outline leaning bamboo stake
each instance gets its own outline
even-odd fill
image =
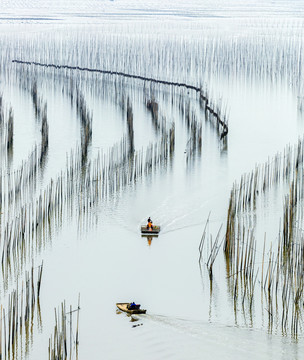
[[[204,245],[206,234],[207,225],[209,224],[210,213],[209,213],[205,226],[203,232],[199,246],[199,250],[200,254],[199,261],[200,262],[202,257],[202,253]]]
[[[262,262],[262,266],[261,281],[261,290],[263,287],[263,277],[264,261],[265,250],[266,236],[266,232],[264,235],[264,242],[263,251]]]
[[[37,290],[37,297],[39,298],[40,293],[41,281],[42,274],[43,268],[43,260],[42,263],[39,267],[38,274]]]
[[[79,293],[78,300],[78,304],[77,319],[76,335],[76,349],[78,349],[79,339],[78,340],[79,334],[79,319],[80,303],[80,295]],[[78,351],[77,352],[78,354]]]

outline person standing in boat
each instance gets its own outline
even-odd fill
[[[153,230],[153,226],[151,218],[149,217],[147,221],[148,222],[147,227],[147,229],[149,229]]]

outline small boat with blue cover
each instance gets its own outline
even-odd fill
[[[130,303],[116,303],[117,308],[122,311],[131,314],[145,314],[146,312],[146,310],[144,309],[140,309],[140,304]]]

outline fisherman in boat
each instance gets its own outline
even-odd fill
[[[130,311],[131,310],[136,308],[136,304],[137,303],[133,302],[131,303],[130,303],[128,307]]]
[[[147,228],[149,230],[153,230],[153,227],[151,218],[149,217],[147,221],[148,221]]]
[[[133,302],[129,304],[128,307],[129,310],[138,310],[140,308],[140,304],[135,304],[137,303]]]

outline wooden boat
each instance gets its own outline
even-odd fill
[[[141,309],[139,308],[140,304],[139,306],[138,304],[138,308],[133,309],[129,309],[128,306],[131,304],[129,303],[116,303],[117,308],[122,311],[131,314],[145,314],[146,312],[146,310],[145,309]]]
[[[159,234],[160,230],[160,226],[154,225],[153,224],[153,229],[147,229],[147,226],[141,226],[141,233],[142,235],[153,236],[157,236]]]

